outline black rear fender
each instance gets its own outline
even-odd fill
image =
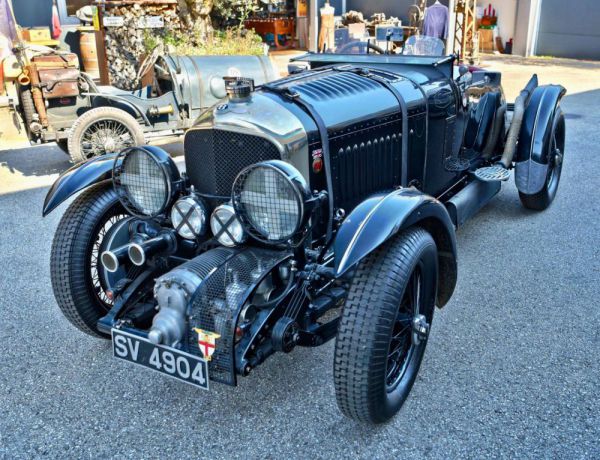
[[[520,132],[515,161],[515,181],[519,191],[526,194],[534,194],[540,191],[544,185],[547,176],[549,148],[555,115],[561,99],[566,92],[565,88],[559,85],[543,85],[535,89],[526,108]]]
[[[90,159],[86,162],[80,163],[72,167],[60,175],[51,187],[45,199],[42,214],[44,217],[72,195],[96,183],[112,178],[112,173],[114,160],[118,153],[111,153]]]
[[[342,276],[374,250],[397,233],[412,226],[421,226],[429,232],[437,243],[440,273],[437,297],[437,304],[440,308],[447,303],[453,293],[457,277],[457,262],[455,229],[447,210],[438,200],[413,188],[403,188],[387,194],[377,194],[360,203],[344,221],[338,231],[334,242],[335,268],[336,276]]]

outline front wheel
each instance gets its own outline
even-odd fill
[[[117,152],[130,147],[144,144],[144,134],[137,121],[125,111],[112,107],[99,107],[89,110],[77,119],[70,130],[68,141],[68,151],[71,158],[74,163],[85,161],[93,157],[108,153]]]
[[[392,239],[365,258],[358,266],[344,306],[335,346],[334,379],[337,403],[342,412],[347,416],[358,421],[381,423],[387,421],[397,413],[406,399],[415,381],[424,353],[433,316],[438,278],[437,248],[431,235],[421,228],[414,226]]]
[[[111,287],[110,281],[100,264],[100,255],[105,245],[105,240],[114,226],[129,217],[119,200],[110,182],[103,182],[95,185],[83,192],[69,207],[63,216],[56,231],[52,245],[50,267],[51,281],[55,298],[64,316],[75,326],[84,332],[97,337],[106,337],[97,330],[97,321],[108,313],[113,302],[108,292]]]

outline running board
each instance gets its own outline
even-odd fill
[[[481,181],[488,182],[507,181],[510,177],[510,171],[501,164],[498,163],[494,165],[478,168],[474,172],[475,177]]]
[[[482,208],[500,191],[501,185],[500,181],[486,182],[478,180],[474,180],[467,185],[459,192],[449,200],[446,204],[447,209],[454,224],[458,227],[462,226],[465,222]]]

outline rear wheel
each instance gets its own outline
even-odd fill
[[[69,207],[63,216],[56,231],[52,246],[50,268],[52,286],[56,300],[62,312],[71,323],[84,332],[96,337],[107,337],[97,330],[97,320],[106,315],[112,306],[112,301],[107,292],[110,287],[100,264],[100,254],[106,237],[114,226],[129,216],[119,201],[109,181],[94,185],[83,192]]]
[[[339,326],[335,349],[334,376],[337,403],[342,412],[347,416],[356,420],[377,423],[386,422],[398,412],[408,395],[414,383],[424,354],[434,310],[438,273],[436,245],[430,234],[423,229],[415,227],[405,231],[366,257],[357,268],[343,311]]]
[[[125,111],[112,107],[97,107],[86,112],[76,120],[70,131],[68,141],[68,150],[72,161],[76,163],[87,160],[93,157],[113,152],[117,152],[126,148],[144,144],[144,134],[137,121]]]
[[[534,210],[544,210],[549,207],[556,195],[561,175],[564,156],[565,136],[565,121],[562,109],[558,108],[553,121],[552,130],[550,134],[550,141],[548,144],[548,167],[547,174],[544,185],[540,191],[534,194],[526,194],[519,192],[520,199],[524,207]]]

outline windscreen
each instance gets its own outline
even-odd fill
[[[443,41],[435,37],[413,35],[407,38],[405,42],[401,45],[397,44],[399,42],[375,40],[374,38],[352,39],[339,44],[333,49],[327,50],[326,53],[337,54],[350,54],[354,55],[375,54],[395,54],[417,56],[444,56],[444,51],[445,45]]]

